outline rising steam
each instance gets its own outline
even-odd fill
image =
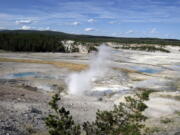
[[[111,70],[111,63],[112,49],[109,47],[105,45],[101,45],[98,49],[98,53],[90,60],[89,68],[88,69],[83,71],[70,74],[67,79],[68,90],[69,94],[78,95],[82,95],[86,92],[87,92],[92,89],[93,83],[93,82],[98,80],[106,76],[107,73],[108,75],[108,71]]]

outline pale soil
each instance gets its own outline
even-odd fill
[[[174,135],[174,133],[179,131],[180,119],[178,111],[180,111],[180,100],[175,99],[174,94],[178,97],[178,91],[180,91],[180,55],[178,51],[174,51],[178,48],[170,48],[173,53],[166,53],[154,52],[156,53],[127,50],[123,50],[115,51],[112,65],[115,70],[113,70],[102,80],[94,83],[93,90],[94,93],[90,96],[75,96],[67,94],[67,86],[65,81],[69,73],[87,68],[88,60],[91,56],[91,54],[88,55],[75,53],[70,54],[52,53],[0,53],[0,134],[5,135],[8,133],[11,135],[19,135],[27,134],[27,129],[31,128],[37,131],[46,129],[44,124],[43,119],[49,112],[48,103],[52,95],[60,89],[65,89],[62,99],[61,104],[71,111],[74,118],[77,122],[81,123],[84,121],[94,121],[97,109],[106,110],[111,109],[116,100],[116,104],[122,96],[127,94],[134,93],[137,88],[149,88],[158,91],[167,91],[164,93],[159,93],[155,92],[151,97],[150,101],[148,101],[149,109],[145,112],[149,119],[146,124],[151,127],[152,130],[156,131],[156,127],[164,131],[161,135]],[[34,72],[40,74],[40,76],[29,76],[17,78],[13,78],[11,75],[15,73],[22,73],[24,72]],[[146,73],[137,71],[136,67],[145,68],[150,68],[161,71],[155,73]],[[162,123],[161,120],[167,117],[173,121],[166,124]],[[102,93],[109,88],[113,93],[106,94]],[[100,95],[96,95],[98,91]],[[167,93],[168,90],[172,93]]]

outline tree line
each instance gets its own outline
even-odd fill
[[[65,52],[64,48],[61,42],[63,40],[74,40],[75,42],[86,43],[88,42],[93,44],[99,44],[103,42],[110,42],[121,43],[125,45],[132,44],[154,44],[163,45],[161,46],[169,45],[180,46],[180,40],[173,39],[169,39],[149,38],[133,38],[113,37],[99,36],[81,35],[69,34],[60,32],[48,31],[44,31],[24,30],[2,30],[4,31],[0,31],[0,49],[3,50],[13,51],[34,52]]]

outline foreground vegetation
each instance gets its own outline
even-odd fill
[[[58,102],[61,98],[60,99],[59,94],[55,94],[49,104],[54,111],[54,113],[50,114],[49,115],[45,120],[45,122],[49,130],[50,135],[145,135],[145,133],[143,133],[143,129],[145,129],[145,125],[142,123],[148,118],[141,113],[148,107],[144,104],[144,101],[149,99],[149,97],[150,91],[146,91],[132,96],[125,97],[125,102],[114,106],[113,110],[109,111],[102,111],[98,110],[96,114],[96,118],[95,122],[89,123],[91,122],[86,122],[82,125],[77,124],[73,119],[69,111],[67,111],[64,107],[60,107],[58,106]]]
[[[43,31],[23,30],[2,30],[4,31],[0,31],[0,50],[17,51],[38,52],[65,52],[65,50],[61,42],[63,40],[74,40],[76,44],[78,42],[82,44],[89,43],[95,44],[99,44],[103,42],[110,42],[121,43],[125,45],[132,44],[154,44],[163,45],[161,46],[169,45],[180,46],[180,40],[170,39],[147,38],[122,38],[112,37],[98,36],[80,35],[76,35],[59,32],[49,31]]]

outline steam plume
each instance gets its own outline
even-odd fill
[[[82,95],[86,92],[90,90],[91,90],[92,86],[93,86],[93,82],[102,78],[107,74],[110,69],[111,71],[111,63],[112,49],[109,47],[105,45],[101,45],[98,49],[98,53],[90,60],[89,68],[88,69],[83,71],[70,74],[67,79],[68,90],[69,94],[78,95]]]

